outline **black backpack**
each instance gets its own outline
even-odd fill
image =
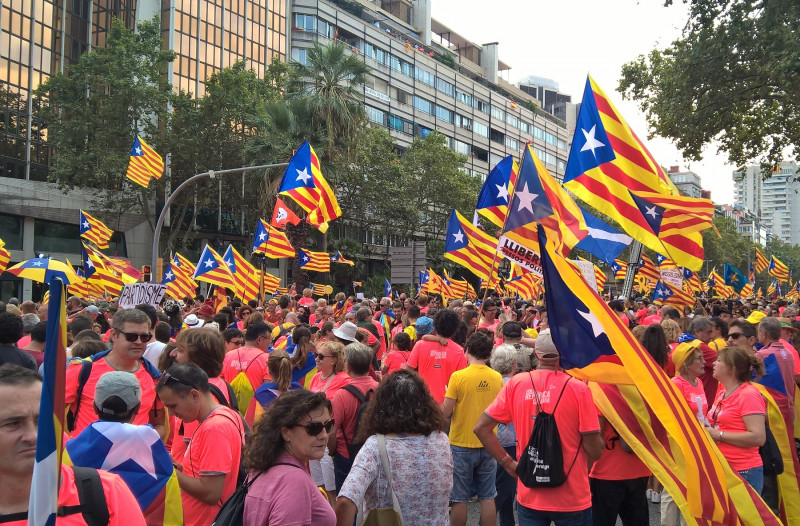
[[[109,354],[110,350],[106,350],[95,354],[85,359],[71,360],[70,363],[75,363],[79,360],[81,364],[81,368],[78,377],[78,384],[76,394],[76,398],[66,415],[67,430],[71,433],[74,429],[76,424],[83,391],[86,384],[91,375],[93,363],[99,360]],[[154,380],[160,379],[161,374],[151,362],[144,358],[140,358],[141,364]]]
[[[768,424],[765,428],[766,437],[765,443],[759,447],[759,453],[761,457],[763,465],[763,471],[765,475],[777,476],[784,472],[784,465],[780,450],[776,440]]]
[[[556,410],[570,377],[564,384],[551,414],[543,411],[539,395],[535,387],[532,375],[529,371],[534,395],[534,399],[537,409],[534,425],[527,445],[521,454],[516,470],[519,480],[528,488],[547,487],[557,487],[563,485],[570,473],[564,472],[563,455],[560,436],[554,416]],[[570,472],[580,449],[580,445],[570,468]]]
[[[246,497],[250,487],[262,473],[258,473],[251,479],[244,481],[226,501],[218,512],[211,526],[243,526],[243,516]],[[287,465],[302,469],[294,464],[284,463],[277,463],[272,466],[281,465]]]
[[[59,506],[57,510],[57,517],[62,517],[80,513],[88,526],[108,526],[110,517],[102,482],[97,469],[91,468],[74,466],[75,483],[77,490],[80,504],[76,506]],[[28,520],[28,511],[0,516],[0,523]]]
[[[357,387],[351,385],[347,385],[342,388],[347,391],[357,398],[359,403],[356,413],[354,430],[353,435],[349,442],[346,436],[344,429],[341,430],[344,438],[350,460],[353,460],[365,442],[356,442],[355,440],[358,434],[363,413],[374,391],[373,389],[369,389],[364,395]]]

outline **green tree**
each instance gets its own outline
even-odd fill
[[[38,116],[47,127],[48,142],[56,150],[49,178],[64,189],[80,188],[94,198],[94,208],[119,216],[123,211],[136,210],[152,220],[152,192],[131,184],[124,178],[133,137],[138,133],[157,151],[164,154],[164,130],[158,126],[165,121],[169,104],[173,99],[172,88],[162,73],[174,58],[174,52],[162,48],[161,27],[158,18],[139,23],[136,32],[128,30],[120,20],[114,19],[104,47],[95,47],[91,53],[84,53],[76,64],[71,65],[65,73],[52,76],[36,90],[42,105]],[[163,179],[150,187],[163,186]]]
[[[293,67],[299,81],[294,83],[291,89],[294,96],[306,99],[312,119],[312,125],[327,130],[327,160],[332,161],[338,154],[335,145],[338,140],[345,144],[353,137],[358,127],[365,119],[365,114],[361,87],[365,82],[370,69],[361,58],[352,53],[348,47],[341,42],[335,41],[325,46],[316,41],[313,47],[307,50],[307,63],[293,62]]]
[[[757,160],[761,160],[766,169],[782,160],[791,151],[796,160],[800,154],[800,4],[795,0],[690,0],[690,17],[680,38],[664,49],[657,49],[624,65],[618,90],[625,96],[637,101],[645,112],[653,134],[672,139],[689,159],[700,159],[702,148],[715,140],[733,163],[741,165]]]
[[[461,171],[467,157],[451,150],[447,145],[445,136],[436,132],[431,132],[423,139],[416,138],[401,160],[405,184],[411,198],[411,206],[417,214],[417,221],[411,226],[412,232],[419,233],[425,239],[441,239],[446,232],[448,219],[452,208],[471,218],[481,185],[479,178]]]

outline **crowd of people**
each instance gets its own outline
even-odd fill
[[[481,302],[402,293],[396,298],[358,299],[340,294],[330,303],[305,294],[243,303],[233,299],[221,307],[202,297],[122,309],[114,301],[89,303],[78,297],[67,298],[68,337],[65,402],[68,407],[66,450],[74,467],[63,465],[59,505],[78,505],[78,467],[98,468],[111,524],[163,524],[210,525],[225,501],[246,482],[243,525],[358,525],[380,510],[393,509],[406,525],[466,525],[470,501],[478,501],[480,525],[586,525],[649,525],[650,502],[660,503],[662,525],[685,524],[675,502],[597,408],[589,386],[565,373],[550,332],[544,300],[524,301],[491,294]],[[764,463],[760,449],[767,439],[766,400],[751,382],[764,372],[764,360],[777,364],[788,394],[778,405],[793,437],[794,389],[800,379],[798,306],[784,301],[698,301],[695,308],[682,311],[643,300],[608,299],[609,306],[669,376],[729,464],[778,513],[777,475]],[[43,352],[47,339],[45,306],[12,298],[0,307],[0,488],[0,517],[27,511],[34,460]],[[551,486],[528,483],[524,475],[538,416],[548,414],[559,433],[564,481]],[[158,480],[177,479],[181,503],[133,477],[130,461]]]

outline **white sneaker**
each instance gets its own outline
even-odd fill
[[[653,497],[653,493],[654,493],[652,489],[648,488],[646,491],[646,497],[649,502]]]
[[[652,493],[651,502],[654,503],[660,503],[661,501],[661,494],[658,492],[653,491]]]

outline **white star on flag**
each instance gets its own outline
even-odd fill
[[[454,238],[457,243],[463,243],[464,234],[463,233],[460,229],[458,232],[453,234]]]
[[[262,241],[266,238],[266,234],[265,232],[261,232],[259,236],[259,240]]]
[[[647,215],[651,216],[654,220],[658,215],[656,211],[656,207],[655,205],[652,207],[645,206],[646,210],[646,215]]]
[[[229,268],[233,268],[234,266],[234,262],[232,261],[227,261],[227,260],[225,261]]]
[[[298,175],[296,179],[298,181],[302,180],[304,185],[308,185],[308,180],[311,179],[311,175],[307,173],[307,169],[305,166],[302,171],[296,169]]]
[[[90,268],[94,268],[94,265],[91,259],[87,259],[85,265]]]
[[[604,333],[605,332],[599,320],[593,313],[589,312],[583,312],[578,309],[577,313],[591,324],[593,333],[595,338]]]
[[[497,199],[501,199],[505,201],[506,202],[508,202],[509,193],[506,185],[495,185],[498,190]]]
[[[40,261],[35,261],[33,264],[33,266],[37,267],[41,267],[42,266],[42,262]]]
[[[155,469],[151,446],[159,439],[157,433],[136,433],[142,440],[131,441],[131,435],[133,426],[129,424],[122,425],[110,422],[97,422],[92,426],[113,444],[108,452],[101,467],[104,470],[111,470],[129,460],[133,460],[156,480],[158,479]]]
[[[209,259],[204,262],[204,263],[206,267],[210,268],[214,266],[214,261],[213,259]]]
[[[138,147],[135,150],[137,155],[142,155],[142,149]]]
[[[524,209],[526,209],[532,213],[533,213],[533,202],[538,196],[538,194],[535,194],[528,191],[527,180],[524,185],[522,190],[518,190],[515,195],[519,198],[519,201],[517,210],[518,212]]]
[[[590,150],[595,158],[596,160],[596,154],[595,150],[600,147],[606,146],[595,138],[596,128],[596,124],[592,126],[591,130],[587,132],[585,129],[581,129],[585,137],[586,141],[582,148],[581,147],[581,152],[588,150]]]
[[[89,221],[84,221],[83,226],[86,230],[87,229],[91,226],[90,225],[88,222]]]
[[[173,278],[174,274],[170,271],[168,271],[165,275],[165,276],[167,280],[171,280]]]

